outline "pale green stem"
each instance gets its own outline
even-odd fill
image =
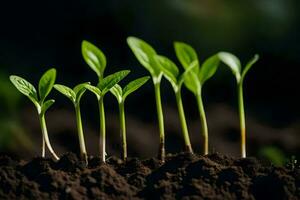
[[[47,130],[45,118],[44,114],[39,114],[39,118],[40,124],[42,131],[43,136],[45,143],[47,146],[50,152],[56,160],[59,160],[59,158],[54,151],[50,143]]]
[[[101,96],[98,101],[99,110],[100,116],[100,138],[99,145],[100,155],[103,163],[104,161],[105,163],[106,153],[106,135],[105,118],[105,114],[103,98],[105,96]]]
[[[45,158],[45,140],[43,134],[42,137],[42,158]]]
[[[80,147],[80,152],[81,158],[85,160],[86,164],[88,164],[88,158],[86,150],[84,136],[82,124],[81,114],[80,107],[80,103],[78,102],[76,103],[75,104],[76,119],[78,134],[79,143]]]
[[[164,162],[165,160],[165,141],[164,124],[164,120],[162,106],[161,101],[160,86],[160,82],[156,82],[158,83],[154,83],[155,93],[156,104],[157,112],[159,127],[160,139],[159,148],[159,152],[158,156],[161,161]]]
[[[202,130],[203,144],[203,154],[206,155],[208,154],[208,128],[207,123],[206,116],[203,104],[202,96],[202,92],[200,88],[200,93],[198,94],[196,94],[196,98],[199,112],[200,116],[201,126]]]
[[[241,80],[238,84],[238,98],[239,116],[240,123],[241,135],[241,141],[240,146],[241,156],[242,158],[246,158],[246,132],[245,115],[244,108],[243,91],[243,84]]]
[[[187,152],[193,153],[192,147],[190,141],[187,125],[185,115],[183,106],[182,101],[181,93],[181,89],[177,89],[179,90],[175,91],[176,99],[179,115],[180,122],[182,129],[182,131],[185,143],[185,148]]]
[[[119,110],[120,126],[120,135],[122,143],[122,147],[121,156],[124,161],[127,159],[127,147],[126,134],[126,130],[125,115],[124,102],[123,100],[120,104],[119,102]]]

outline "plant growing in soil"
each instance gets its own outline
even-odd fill
[[[56,78],[56,70],[53,68],[45,72],[41,78],[38,86],[39,96],[34,86],[30,83],[24,79],[20,77],[15,75],[10,75],[10,79],[13,84],[20,92],[26,96],[32,101],[36,108],[38,113],[40,124],[43,136],[42,139],[42,156],[44,159],[45,155],[45,144],[54,158],[59,161],[59,158],[54,151],[50,143],[45,118],[45,114],[46,112],[51,106],[55,101],[53,99],[47,100],[46,99],[46,98],[51,91],[55,82]]]
[[[238,104],[241,134],[241,141],[240,145],[241,157],[244,158],[246,157],[246,134],[245,113],[244,109],[243,90],[243,82],[246,75],[249,70],[253,65],[255,63],[256,63],[260,56],[256,55],[248,62],[243,70],[241,68],[241,63],[239,59],[234,55],[230,53],[226,52],[219,52],[218,55],[221,61],[227,65],[235,76],[237,83]]]
[[[100,151],[100,155],[103,162],[105,162],[106,152],[106,144],[105,140],[106,136],[105,117],[104,102],[104,97],[107,92],[120,81],[128,75],[130,71],[128,70],[123,70],[110,75],[104,77],[104,72],[106,65],[106,58],[103,52],[98,48],[89,42],[83,40],[82,45],[82,54],[84,59],[91,69],[97,74],[98,78],[98,82],[97,86],[93,86],[88,84],[85,85],[85,88],[89,90],[95,94],[97,98],[98,102],[99,111],[100,117],[100,139],[99,143]]]
[[[197,61],[195,61],[187,68],[185,72],[180,75],[179,70],[175,63],[166,57],[160,55],[156,55],[155,58],[156,62],[163,72],[163,74],[165,77],[171,84],[175,93],[177,106],[178,108],[180,122],[184,139],[186,151],[192,153],[193,153],[192,147],[190,141],[187,125],[182,100],[181,93],[181,89],[185,79],[185,76],[189,74],[190,71],[198,65]]]
[[[164,162],[165,158],[165,141],[164,124],[164,120],[161,101],[160,86],[163,73],[160,68],[157,64],[154,58],[155,55],[157,55],[156,51],[149,44],[142,40],[138,38],[134,37],[127,37],[127,42],[129,46],[139,62],[144,67],[150,72],[154,86],[157,113],[159,126],[159,138],[160,136],[159,151],[158,156],[161,161]]]
[[[126,131],[125,112],[124,104],[127,96],[138,89],[149,80],[150,77],[146,76],[147,77],[142,77],[130,82],[122,89],[120,85],[116,84],[113,88],[110,89],[111,93],[115,96],[118,102],[119,106],[120,129],[120,135],[122,143],[121,154],[122,159],[125,161],[127,158],[127,150]]]
[[[218,67],[219,63],[219,59],[217,55],[214,55],[205,60],[201,67],[199,63],[197,54],[195,50],[189,45],[185,43],[181,42],[174,42],[174,46],[177,57],[182,65],[185,69],[185,70],[189,69],[190,65],[195,62],[196,66],[191,70],[187,74],[184,81],[185,85],[195,96],[200,116],[202,130],[203,144],[203,154],[206,155],[208,154],[209,145],[208,138],[208,129],[205,111],[203,103],[202,94],[202,90],[204,83],[214,75]]]
[[[80,150],[81,159],[84,159],[87,165],[88,163],[88,158],[85,143],[83,130],[82,123],[80,106],[80,102],[81,98],[85,92],[86,90],[85,85],[87,85],[90,83],[83,83],[79,84],[72,89],[66,86],[59,84],[55,84],[54,87],[55,89],[71,100],[74,106],[76,115],[76,119],[78,135],[79,140]]]

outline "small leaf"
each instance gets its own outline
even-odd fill
[[[207,59],[206,60],[201,67],[199,73],[199,78],[201,85],[203,85],[205,81],[206,81],[212,77],[215,73],[216,72],[220,62],[219,57],[217,55],[213,55]]]
[[[82,53],[83,57],[86,62],[90,67],[93,71],[95,71],[97,75],[100,79],[103,78],[103,74],[106,66],[106,58],[104,54],[101,50],[91,43],[87,41],[84,40],[82,43]]]
[[[241,80],[242,81],[243,81],[245,76],[249,70],[253,65],[254,64],[258,61],[259,57],[260,56],[256,54],[255,56],[254,54],[254,56],[247,64],[242,73]]]
[[[30,98],[31,101],[33,101],[33,103],[37,103],[38,101],[37,93],[36,90],[33,85],[24,79],[18,76],[12,75],[10,76],[10,80],[13,84],[21,93]]]
[[[52,89],[55,82],[56,76],[56,71],[53,67],[52,69],[50,69],[44,73],[39,82],[39,89],[40,101],[43,102]]]
[[[85,84],[84,87],[88,90],[94,93],[97,97],[98,100],[101,96],[101,90],[98,88],[94,86],[87,84]]]
[[[76,101],[79,102],[83,94],[85,93],[86,89],[85,85],[90,85],[90,82],[84,82],[86,83],[82,83],[75,86],[73,90],[75,92],[76,96]]]
[[[119,82],[129,74],[131,72],[128,70],[124,70],[117,72],[113,74],[109,75],[103,79],[103,80],[99,82],[98,86],[101,91],[102,91],[102,95],[103,95],[109,91],[113,86]]]
[[[230,68],[232,72],[236,77],[236,78],[238,82],[240,78],[241,68],[241,64],[238,58],[234,55],[230,53],[226,52],[220,52],[219,54],[218,52],[219,59],[223,62]]]
[[[41,114],[45,114],[45,113],[50,107],[51,106],[54,104],[55,100],[51,99],[46,101],[42,104],[41,113]]]
[[[198,77],[197,74],[192,71],[188,72],[184,77],[184,83],[187,88],[195,95],[196,95],[200,93],[201,85]]]
[[[59,84],[55,84],[54,87],[55,89],[67,97],[73,102],[75,102],[76,98],[76,95],[74,91],[70,88],[66,86]]]
[[[176,86],[177,84],[177,78],[179,74],[179,72],[178,68],[171,60],[166,57],[158,55],[155,55],[154,57],[165,77],[170,81],[172,85]]]
[[[181,42],[175,42],[174,45],[175,50],[177,57],[184,68],[186,69],[190,66],[193,61],[198,60],[197,54],[195,50],[189,45],[185,43]]]
[[[125,86],[123,92],[123,99],[124,99],[130,94],[138,89],[148,81],[150,77],[148,76],[144,76],[146,77],[142,77],[132,81]]]
[[[122,102],[122,89],[120,85],[117,84],[111,88],[110,91],[116,98],[119,104],[120,103]]]
[[[189,73],[194,73],[195,75],[194,69],[198,67],[199,65],[197,60],[196,60],[192,62],[190,66],[186,69],[184,73],[182,73],[180,77],[178,79],[178,86],[180,86],[181,88],[181,86],[185,80],[186,78],[184,77],[189,76]]]

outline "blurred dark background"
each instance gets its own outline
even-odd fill
[[[103,50],[108,60],[106,75],[121,69],[131,69],[131,73],[120,85],[138,77],[149,74],[137,61],[126,44],[126,37],[133,35],[148,41],[159,53],[170,57],[180,66],[173,50],[173,41],[183,41],[190,44],[197,50],[200,61],[221,50],[232,52],[239,57],[244,65],[257,52],[261,57],[249,73],[244,84],[248,137],[249,154],[253,156],[282,157],[288,158],[293,155],[299,156],[300,142],[299,137],[300,127],[299,62],[300,48],[300,6],[298,0],[251,0],[239,1],[229,0],[225,1],[209,0],[126,0],[94,1],[90,0],[66,1],[51,0],[53,1],[4,1],[0,3],[0,152],[7,152],[25,158],[40,155],[41,135],[36,112],[30,102],[13,88],[8,79],[9,74],[21,75],[36,85],[42,73],[52,66],[58,70],[57,82],[71,86],[86,81],[96,82],[96,74],[84,63],[81,53],[81,41],[85,39],[93,43]],[[223,64],[215,76],[205,86],[203,95],[207,112],[210,135],[210,150],[219,152],[237,156],[239,148],[239,131],[234,77]],[[126,107],[129,155],[144,157],[154,156],[158,147],[158,131],[156,117],[153,85],[149,82],[144,87],[128,98]],[[68,99],[53,91],[50,96],[56,99],[55,106],[46,114],[50,138],[55,149],[61,154],[67,151],[78,151],[75,118],[72,106]],[[179,152],[183,147],[174,95],[172,89],[167,81],[162,82],[162,97],[165,117],[167,146],[168,152]],[[88,92],[82,100],[82,106],[87,147],[90,154],[96,155],[98,147],[98,114],[96,98]],[[116,99],[107,94],[105,101],[107,117],[108,153],[112,155],[119,155],[118,114]],[[201,146],[200,122],[194,97],[184,88],[184,104],[193,145],[196,152],[200,152]]]

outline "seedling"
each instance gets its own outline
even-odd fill
[[[56,70],[53,68],[44,73],[39,82],[38,88],[39,90],[39,98],[35,88],[33,85],[24,79],[18,76],[12,75],[11,74],[10,79],[13,84],[20,92],[26,96],[32,101],[36,108],[38,113],[40,124],[43,136],[42,143],[42,156],[44,159],[45,155],[45,145],[46,143],[47,147],[52,155],[56,160],[59,160],[59,158],[54,151],[50,143],[45,119],[45,114],[46,112],[55,101],[53,99],[47,100],[46,99],[46,98],[52,89],[55,82],[56,76]]]
[[[87,85],[90,83],[81,83],[83,84],[79,84],[72,89],[68,87],[63,85],[57,84],[54,85],[54,88],[61,93],[71,100],[74,106],[76,115],[77,128],[79,141],[81,158],[85,160],[86,164],[88,164],[88,158],[86,149],[85,145],[84,136],[83,132],[81,115],[80,106],[80,102],[81,98],[85,92],[86,90],[85,85]]]
[[[185,147],[187,152],[193,153],[192,147],[190,141],[187,125],[183,106],[181,94],[181,89],[185,79],[185,76],[189,74],[190,71],[198,65],[197,61],[193,62],[189,68],[182,74],[180,76],[179,71],[179,70],[175,63],[166,57],[158,55],[157,56],[156,54],[155,59],[158,65],[161,69],[162,70],[165,77],[171,84],[175,93],[176,99],[179,115],[180,122],[185,143]]]
[[[124,106],[125,100],[127,96],[141,87],[141,86],[147,82],[150,77],[146,76],[146,77],[139,78],[133,81],[132,81],[123,88],[125,89],[122,89],[120,85],[116,84],[113,88],[110,89],[111,93],[115,96],[118,102],[119,106],[120,130],[120,135],[122,143],[122,147],[121,156],[124,161],[127,159],[127,150],[126,131],[125,112]]]
[[[165,141],[164,124],[164,120],[161,101],[160,86],[163,73],[160,68],[157,64],[154,59],[154,56],[157,55],[156,52],[149,44],[142,40],[138,38],[134,37],[127,37],[127,42],[129,46],[139,62],[144,67],[150,72],[154,86],[157,112],[159,127],[159,134],[160,140],[158,157],[163,163],[165,159]]]
[[[94,86],[86,84],[85,87],[96,95],[98,102],[100,118],[100,139],[99,143],[100,151],[100,155],[103,162],[105,162],[106,152],[106,144],[105,140],[106,136],[105,117],[104,102],[103,100],[106,93],[120,81],[127,76],[130,71],[128,70],[123,70],[107,76],[108,77],[104,77],[104,72],[106,65],[106,58],[102,51],[98,48],[92,44],[86,41],[82,41],[82,51],[83,57],[86,62],[93,71],[97,74],[98,78],[98,82],[97,86]]]
[[[246,157],[246,133],[245,114],[244,109],[243,90],[243,82],[246,75],[249,70],[253,65],[255,63],[256,63],[260,56],[256,55],[248,62],[243,70],[241,68],[241,63],[239,59],[234,55],[230,53],[226,52],[219,52],[218,55],[221,61],[227,65],[235,76],[237,83],[238,102],[239,114],[240,123],[241,135],[241,141],[240,145],[241,157],[244,158]]]
[[[178,58],[183,67],[187,70],[193,62],[196,62],[196,66],[185,76],[185,82],[184,80],[185,85],[195,96],[200,116],[201,125],[202,129],[203,145],[203,154],[207,156],[209,147],[208,129],[205,111],[202,98],[202,90],[204,83],[214,75],[218,67],[219,63],[219,59],[217,55],[214,55],[210,57],[203,63],[201,68],[199,63],[196,51],[189,45],[181,42],[175,42],[174,45],[175,51]]]

